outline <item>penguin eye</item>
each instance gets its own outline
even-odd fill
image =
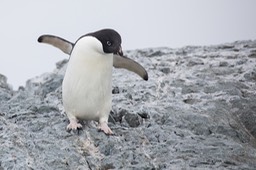
[[[107,41],[107,45],[110,46],[113,44],[109,41]]]

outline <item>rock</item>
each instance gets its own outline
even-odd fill
[[[7,77],[1,74],[0,75],[0,88],[8,90],[12,90],[11,84],[10,86],[7,82]]]
[[[160,71],[166,74],[169,74],[170,72],[170,68],[161,68]]]
[[[0,105],[3,102],[7,101],[12,98],[13,92],[12,88],[7,82],[7,77],[1,74],[0,75]],[[1,109],[0,111],[1,113]]]
[[[225,67],[228,66],[228,62],[224,61],[220,62],[219,66],[221,67]]]
[[[139,116],[135,114],[134,114],[129,113],[125,115],[124,118],[131,128],[132,127],[138,127],[140,125]]]
[[[5,88],[8,87],[7,80],[7,79],[4,75],[0,74],[0,86],[1,88]]]
[[[56,63],[56,67],[57,69],[61,69],[63,67],[68,63],[68,60],[65,59]]]
[[[233,47],[235,46],[230,44],[227,44],[219,46],[219,49],[225,49],[223,50],[230,49],[235,48]]]
[[[66,67],[67,59],[56,64],[56,69],[51,73],[46,73],[27,81],[26,86],[14,91],[8,83],[6,76],[0,75],[0,169],[151,169],[256,169],[256,104],[255,69],[256,61],[254,56],[256,45],[256,41],[238,41],[233,43],[211,46],[198,47],[189,46],[179,49],[161,48],[127,51],[127,55],[142,64],[149,73],[149,81],[144,81],[138,76],[125,70],[113,70],[113,104],[109,119],[109,125],[116,135],[108,136],[98,131],[96,122],[81,122],[83,126],[81,131],[68,133],[65,129],[69,121],[63,111],[61,95],[61,85]]]
[[[255,138],[256,138],[256,126],[255,122],[256,120],[256,116],[255,112],[254,112],[256,108],[256,103],[253,107],[252,105],[251,108],[247,108],[246,110],[242,111],[242,114],[240,114],[240,118],[242,123],[243,123],[246,128],[247,129],[248,129],[251,135]]]
[[[138,113],[139,116],[144,119],[149,119],[150,117],[150,115],[148,113],[144,112],[140,113]]]
[[[251,53],[247,56],[250,58],[256,58],[256,50],[252,50],[250,51]]]
[[[184,99],[184,101],[183,99],[184,103],[190,104],[194,104],[202,101],[199,99]]]
[[[117,86],[112,89],[112,94],[118,94],[120,92],[118,87]]]
[[[245,74],[244,73],[244,78],[249,81],[256,81],[256,69],[253,69],[252,71]]]
[[[188,66],[190,67],[198,65],[202,65],[205,63],[200,59],[193,59],[189,61],[187,65]]]

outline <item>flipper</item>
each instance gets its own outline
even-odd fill
[[[145,80],[147,81],[148,80],[148,76],[147,71],[144,69],[145,68],[135,61],[127,57],[114,54],[113,62],[113,66],[116,68],[123,68],[133,72],[137,74]],[[59,49],[65,53],[69,55],[71,55],[72,50],[74,46],[74,44],[60,37],[52,35],[43,35],[38,38],[38,42],[43,43],[49,44]]]
[[[148,80],[148,76],[147,72],[144,68],[144,67],[140,65],[140,64],[133,60],[127,57],[118,55],[114,55],[113,62],[113,66],[116,68],[123,68],[133,72],[137,74],[145,80]]]
[[[60,37],[59,37],[52,35],[43,35],[38,38],[38,42],[42,43],[46,43],[52,45],[57,48],[64,52],[65,53],[70,55],[74,46],[74,44]]]

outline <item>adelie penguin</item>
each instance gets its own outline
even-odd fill
[[[112,104],[112,67],[119,68],[124,68],[136,73],[145,80],[148,80],[148,75],[145,69],[138,63],[131,59],[123,55],[121,44],[121,37],[118,32],[112,29],[104,29],[95,32],[89,33],[79,38],[76,43],[72,43],[62,38],[51,35],[43,35],[38,38],[38,42],[50,44],[60,49],[65,53],[70,55],[70,57],[67,68],[62,85],[62,95],[64,108],[70,122],[66,129],[71,130],[75,130],[82,127],[78,120],[93,120],[98,121],[100,130],[101,130],[106,134],[114,134],[108,125],[108,119]]]

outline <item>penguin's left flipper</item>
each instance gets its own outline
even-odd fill
[[[65,53],[70,55],[74,46],[74,44],[60,37],[52,35],[43,35],[38,38],[38,42],[43,43],[49,44],[54,46],[55,47],[59,49]]]
[[[137,74],[142,78],[147,81],[148,79],[148,74],[146,70],[145,70],[143,66],[140,65],[140,64],[133,60],[127,57],[114,54],[113,62],[113,66],[116,68],[123,68],[133,72]]]

